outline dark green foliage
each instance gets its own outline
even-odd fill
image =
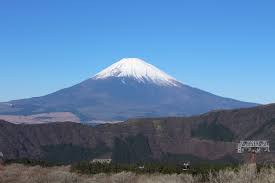
[[[126,163],[130,163],[130,150],[128,149],[128,145],[125,141],[118,138],[115,138],[114,141],[114,147],[112,151],[112,159],[114,162],[118,162],[126,164]]]
[[[228,168],[237,169],[239,165],[221,165],[207,164],[198,166],[194,166],[189,170],[183,170],[183,167],[179,165],[175,164],[163,163],[153,163],[141,164],[145,167],[141,169],[139,164],[127,164],[129,165],[123,164],[113,164],[115,163],[107,164],[102,164],[98,163],[94,164],[87,162],[82,162],[72,165],[71,170],[71,171],[83,174],[88,174],[109,173],[118,173],[123,171],[136,173],[139,174],[150,174],[154,173],[169,174],[176,174],[187,173],[195,175],[203,175],[207,176],[210,172],[217,172],[224,169]]]
[[[194,129],[192,129],[191,133],[192,137],[198,137],[198,138],[211,140],[218,141],[226,141],[230,142],[234,139],[234,135],[229,129],[220,124],[216,122],[210,123],[203,122],[205,123],[201,123]]]
[[[71,166],[71,171],[78,172],[76,173],[89,174],[107,173],[116,173],[124,171],[134,171],[134,167],[133,165],[117,164],[95,163],[85,162],[81,162]]]
[[[75,162],[79,162],[85,160],[91,160],[96,157],[106,153],[111,151],[110,150],[104,143],[97,145],[96,148],[92,149],[86,148],[83,147],[70,144],[53,145],[47,146],[43,146],[42,148],[44,152],[44,159],[48,162],[53,163],[66,164],[70,164]]]
[[[42,167],[48,167],[62,165],[57,163],[51,163],[43,160],[39,160],[23,159],[16,159],[14,160],[7,160],[6,159],[5,164],[14,164],[12,163],[22,164],[28,166],[34,166],[38,165]]]
[[[183,163],[190,162],[192,166],[199,166],[210,165],[219,166],[217,165],[226,166],[235,165],[240,163],[239,161],[235,159],[231,156],[225,156],[219,159],[213,160],[204,159],[190,154],[174,154],[168,153],[162,155],[161,160],[162,162],[166,163],[183,164]]]
[[[151,163],[142,165],[145,168],[140,168],[140,165],[136,164],[113,164],[115,163],[109,164],[105,164],[95,163],[95,164],[87,162],[83,162],[81,163],[75,164],[71,167],[71,171],[78,172],[76,173],[88,174],[109,173],[118,173],[124,171],[138,173],[142,174],[147,173],[153,173],[172,174],[177,173],[179,174],[183,172],[182,167],[176,165],[170,164]]]
[[[113,162],[117,163],[128,164],[140,162],[147,162],[151,160],[152,158],[152,154],[148,140],[144,135],[140,134],[137,134],[139,135],[126,137],[125,139],[119,138],[115,138],[114,141],[114,146],[112,152],[112,158]]]

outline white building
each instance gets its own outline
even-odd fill
[[[105,163],[110,164],[112,161],[112,159],[93,159],[91,163],[100,163],[104,164]]]

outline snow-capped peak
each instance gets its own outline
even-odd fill
[[[124,77],[133,78],[139,82],[145,83],[146,82],[151,82],[155,84],[163,86],[167,85],[172,86],[178,86],[179,83],[172,77],[165,73],[154,66],[138,58],[125,58],[110,66],[94,76],[93,79],[104,79],[112,77]]]

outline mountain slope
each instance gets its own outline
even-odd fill
[[[140,59],[131,58],[129,59],[123,59],[102,71],[90,79],[71,87],[63,89],[54,93],[45,96],[34,98],[12,101],[8,103],[9,105],[0,104],[0,114],[21,115],[29,115],[41,113],[56,112],[70,112],[78,116],[82,121],[101,120],[123,120],[135,117],[149,117],[172,116],[187,116],[204,113],[213,110],[240,108],[256,106],[256,104],[248,103],[226,98],[220,97],[198,89],[190,87],[181,83],[162,71]]]
[[[99,125],[93,128],[82,124],[72,123],[62,123],[31,125],[17,125],[0,121],[0,150],[5,154],[7,159],[14,158],[42,158],[48,153],[52,154],[57,153],[59,148],[63,147],[72,153],[77,151],[75,149],[86,148],[88,152],[98,152],[92,157],[110,157],[113,153],[118,151],[122,153],[121,149],[131,148],[133,153],[142,151],[136,147],[145,148],[143,152],[147,152],[146,156],[150,156],[155,159],[164,159],[168,157],[174,159],[196,159],[221,160],[228,161],[231,159],[243,160],[243,157],[236,153],[237,142],[244,139],[269,140],[271,146],[271,150],[274,151],[275,139],[275,105],[262,106],[249,109],[243,109],[213,112],[199,116],[184,118],[164,118],[142,119],[134,119],[124,123]],[[262,154],[258,156],[258,160],[263,161],[267,158],[270,162],[275,160],[275,155],[271,153],[269,154]],[[140,143],[131,143],[133,146],[127,146],[128,141]],[[97,147],[105,147],[100,149]]]

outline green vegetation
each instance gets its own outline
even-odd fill
[[[223,125],[216,122],[210,123],[202,122],[204,123],[200,123],[197,128],[193,129],[192,128],[191,135],[193,137],[198,137],[198,138],[211,140],[218,141],[225,141],[229,142],[233,141],[234,137],[234,134],[227,128],[223,126]]]
[[[162,155],[161,161],[167,163],[178,163],[178,164],[182,163],[189,162],[193,165],[199,166],[204,165],[223,165],[221,166],[228,165],[235,165],[240,163],[239,161],[231,156],[225,156],[219,159],[213,160],[209,160],[201,158],[198,157],[190,154],[174,154],[169,153]]]
[[[186,162],[190,162],[193,166],[195,165],[216,164],[214,165],[236,164],[240,163],[237,160],[230,156],[222,158],[218,160],[212,161],[194,156],[190,154],[175,154],[167,153],[162,155],[159,160],[154,159],[148,140],[148,138],[141,134],[138,134],[134,136],[130,136],[123,138],[114,138],[114,144],[113,149],[108,148],[106,144],[102,143],[98,144],[95,148],[91,149],[80,146],[69,144],[65,144],[46,146],[42,146],[43,154],[43,158],[40,159],[43,161],[29,160],[25,160],[27,159],[12,161],[30,165],[35,165],[35,164],[44,166],[55,165],[64,165],[77,163],[85,161],[88,162],[107,153],[112,154],[111,158],[113,163],[116,164],[128,166],[134,164],[146,164],[150,163],[155,164],[163,164],[167,165],[174,164],[182,164]]]
[[[53,145],[47,146],[42,146],[42,149],[44,153],[44,160],[50,163],[55,164],[69,164],[86,160],[91,160],[96,157],[106,153],[110,152],[110,149],[103,143],[96,145],[96,148],[92,149],[86,148],[83,147],[70,144]]]
[[[72,165],[71,170],[73,172],[75,172],[83,174],[88,174],[109,173],[130,172],[136,173],[139,174],[151,174],[155,173],[168,174],[176,174],[187,173],[195,175],[206,175],[210,172],[216,172],[229,168],[233,169],[237,169],[239,167],[236,165],[225,165],[219,164],[221,165],[210,164],[198,165],[193,167],[192,166],[190,170],[184,171],[182,165],[165,163],[157,163],[135,164],[128,165],[124,164],[114,164],[116,163],[106,164],[94,163],[86,162],[83,162]]]
[[[103,163],[104,164],[98,163],[92,163],[89,161],[84,161],[76,163],[71,165],[71,171],[76,172],[82,174],[115,173],[126,172],[130,172],[140,174],[151,174],[155,173],[168,174],[177,174],[186,173],[196,175],[206,175],[210,172],[218,172],[218,171],[230,168],[231,169],[238,169],[239,165],[237,164],[216,164],[212,162],[197,164],[192,165],[190,170],[184,171],[182,164],[178,163],[156,162],[147,163],[141,164],[143,163],[131,164],[123,164],[113,163],[109,164]],[[45,161],[39,160],[35,160],[21,159],[19,160],[10,160],[5,162],[6,165],[14,164],[15,163],[19,164],[23,164],[27,166],[34,166],[38,165],[42,167],[49,167],[63,165],[58,163],[52,163]],[[259,170],[267,166],[259,166]]]
[[[114,146],[112,152],[112,158],[113,162],[117,163],[126,164],[130,164],[140,162],[147,162],[152,160],[152,154],[148,140],[144,135],[140,134],[139,134],[135,136],[129,136],[124,139],[120,138],[115,138],[114,141]]]
[[[14,164],[14,163],[18,164],[22,164],[28,166],[36,166],[38,165],[42,167],[49,167],[53,166],[62,165],[57,163],[52,163],[42,160],[38,160],[22,159],[16,159],[14,160],[6,160],[5,163],[7,165]]]

